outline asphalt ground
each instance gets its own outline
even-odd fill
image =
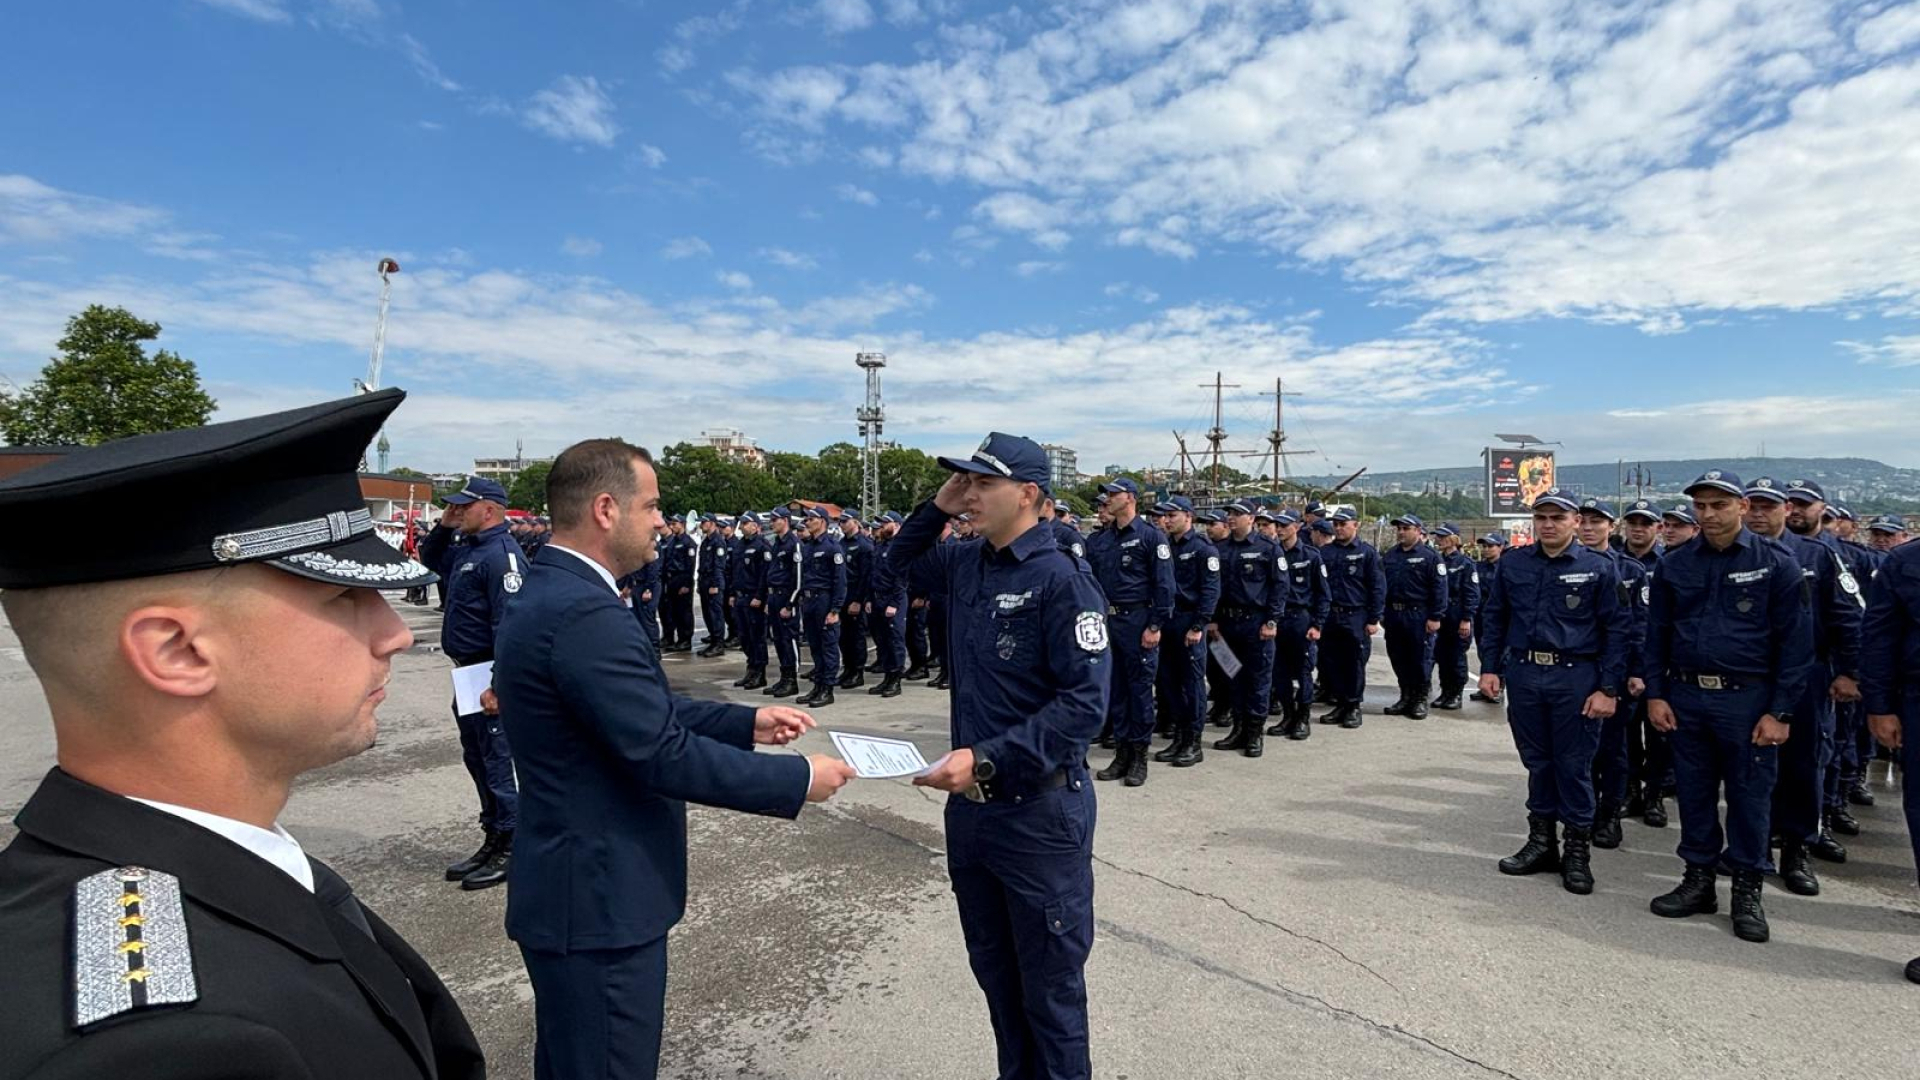
[[[1484,704],[1417,722],[1378,715],[1393,685],[1377,649],[1370,714],[1361,730],[1318,729],[1306,743],[1270,740],[1262,760],[1214,752],[1195,770],[1155,767],[1145,788],[1098,784],[1096,943],[1088,968],[1095,1075],[1108,1078],[1352,1077],[1469,1078],[1909,1077],[1920,1075],[1920,989],[1902,980],[1902,964],[1920,950],[1920,906],[1895,783],[1882,763],[1871,774],[1879,805],[1855,810],[1864,827],[1844,867],[1817,864],[1826,888],[1811,900],[1768,888],[1771,944],[1740,943],[1722,914],[1669,922],[1648,914],[1647,901],[1678,879],[1677,831],[1628,823],[1622,849],[1595,852],[1596,894],[1572,897],[1551,877],[1505,878],[1494,867],[1524,839],[1523,776],[1500,712]],[[690,813],[691,895],[687,919],[674,931],[663,1076],[693,1078],[974,1078],[994,1075],[993,1044],[983,1001],[969,973],[943,866],[942,797],[898,781],[860,781],[792,823],[696,808]],[[419,641],[396,665],[375,749],[303,779],[282,821],[312,853],[329,860],[431,960],[462,1001],[500,1078],[531,1075],[532,997],[517,951],[502,935],[505,888],[469,894],[442,880],[441,868],[476,846],[475,797],[459,759],[434,612],[399,604]],[[53,759],[45,705],[8,629],[0,632],[0,809],[9,821]],[[946,748],[947,696],[916,683],[886,702],[854,690],[817,714],[825,727],[913,739],[931,759]],[[668,657],[669,676],[683,694],[767,702],[726,688],[741,668],[738,653],[719,660]],[[798,749],[829,751],[825,733],[813,733]]]

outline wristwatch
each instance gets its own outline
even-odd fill
[[[973,766],[973,776],[976,782],[990,782],[997,771],[994,763],[989,759],[976,757]]]
[[[1599,692],[1611,698],[1617,699],[1621,696],[1618,689],[1611,685],[1604,685],[1599,688]]]

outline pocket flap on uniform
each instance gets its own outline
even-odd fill
[[[1077,929],[1082,912],[1079,906],[1063,901],[1054,901],[1044,906],[1044,914],[1048,933],[1056,937],[1065,935]]]

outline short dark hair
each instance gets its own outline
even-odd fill
[[[623,502],[633,496],[638,489],[633,463],[637,460],[652,465],[653,459],[646,449],[615,438],[585,440],[564,450],[555,460],[546,480],[546,494],[549,513],[555,525],[561,528],[573,528],[584,522],[592,502],[599,494],[608,494]]]

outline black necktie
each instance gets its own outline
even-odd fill
[[[320,901],[372,939],[374,935],[366,916],[345,879],[323,863],[309,859],[315,877],[315,895]]]

